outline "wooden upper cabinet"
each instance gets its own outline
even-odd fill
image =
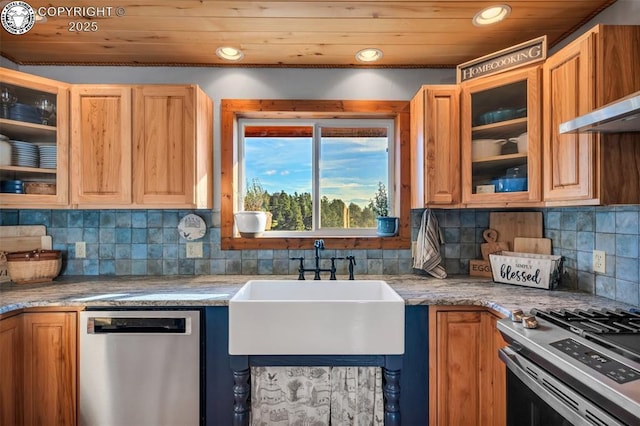
[[[559,134],[558,128],[561,123],[575,118],[636,91],[640,90],[640,55],[640,26],[606,26],[598,25],[548,58],[543,67],[543,103],[544,139],[543,154],[544,173],[543,194],[545,202],[549,205],[617,204],[621,203],[640,204],[640,133],[619,133],[603,134],[579,133]]]
[[[125,206],[132,202],[131,182],[132,172],[131,135],[131,125],[132,121],[131,104],[132,88],[125,86],[103,85],[75,85],[71,91],[71,114],[72,118],[71,155],[72,174],[71,179],[71,203],[81,205],[99,205],[103,204]]]
[[[431,206],[458,206],[461,200],[460,187],[460,88],[456,85],[438,85],[436,86],[423,86],[411,101],[411,142],[412,208],[421,208]]]
[[[195,85],[150,85],[146,86],[80,85],[72,88],[72,163],[75,167],[72,177],[72,203],[87,207],[138,208],[212,208],[212,173],[212,101]]]
[[[595,148],[596,137],[588,133],[559,134],[557,130],[561,123],[593,110],[595,106],[593,73],[594,67],[593,61],[595,46],[593,34],[589,34],[578,41],[566,47],[561,51],[547,60],[543,68],[544,78],[543,101],[544,117],[549,121],[544,130],[545,143],[543,148],[544,164],[544,199],[548,201],[556,199],[586,199],[594,197]]]
[[[3,105],[0,111],[0,133],[14,140],[30,144],[29,148],[23,145],[12,148],[12,154],[19,153],[20,160],[11,158],[8,165],[0,165],[0,180],[20,180],[55,184],[54,194],[44,193],[31,193],[31,189],[25,189],[25,193],[0,193],[0,208],[65,208],[69,202],[69,84],[0,67],[0,79],[3,88],[12,99],[13,105]],[[37,110],[27,110],[43,99],[49,102],[49,106],[41,114],[33,115]],[[52,160],[51,148],[39,149],[46,145],[50,147],[55,145],[55,164]]]
[[[462,147],[461,158],[462,180],[462,202],[469,205],[500,206],[532,205],[541,201],[541,149],[540,145],[541,131],[541,67],[536,65],[462,83],[462,98],[461,131]],[[518,183],[523,186],[504,186]],[[516,143],[520,138],[526,143]]]
[[[211,207],[212,169],[212,102],[195,86],[144,86],[135,89],[134,102],[134,139],[135,143],[134,158],[134,203],[141,205],[206,208]]]

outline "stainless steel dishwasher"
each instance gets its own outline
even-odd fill
[[[79,396],[80,426],[196,426],[201,424],[201,347],[200,330],[201,312],[197,310],[94,310],[80,312]]]

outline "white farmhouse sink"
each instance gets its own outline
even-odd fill
[[[327,280],[323,281],[273,280],[250,280],[229,301],[229,354],[234,355],[391,355],[404,353],[404,301],[386,282],[377,280]]]

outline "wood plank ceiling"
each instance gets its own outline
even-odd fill
[[[0,54],[19,64],[66,64],[242,66],[339,67],[450,67],[542,35],[547,35],[550,47],[615,1],[609,0],[581,0],[411,1],[369,0],[365,1],[325,0],[277,1],[207,0],[140,0],[136,1],[98,0],[48,1],[27,0],[34,10],[45,6],[45,19],[23,35],[13,35],[0,28]],[[512,9],[511,15],[503,22],[487,27],[475,27],[471,19],[481,8],[506,2]],[[375,47],[385,52],[382,60],[372,65],[358,62],[353,55],[365,47]],[[221,46],[231,46],[242,49],[244,57],[240,62],[230,63],[215,56],[215,49]],[[96,8],[105,7],[111,16],[92,17]],[[58,12],[60,6],[86,8],[80,11]],[[0,2],[0,8],[7,4],[7,0]]]

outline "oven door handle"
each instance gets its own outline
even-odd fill
[[[617,426],[625,426],[614,418],[561,382],[535,364],[530,362],[517,353],[517,348],[507,347],[499,349],[499,357],[506,365],[509,370],[517,377],[533,392],[553,409],[571,423],[577,425],[587,424]]]

